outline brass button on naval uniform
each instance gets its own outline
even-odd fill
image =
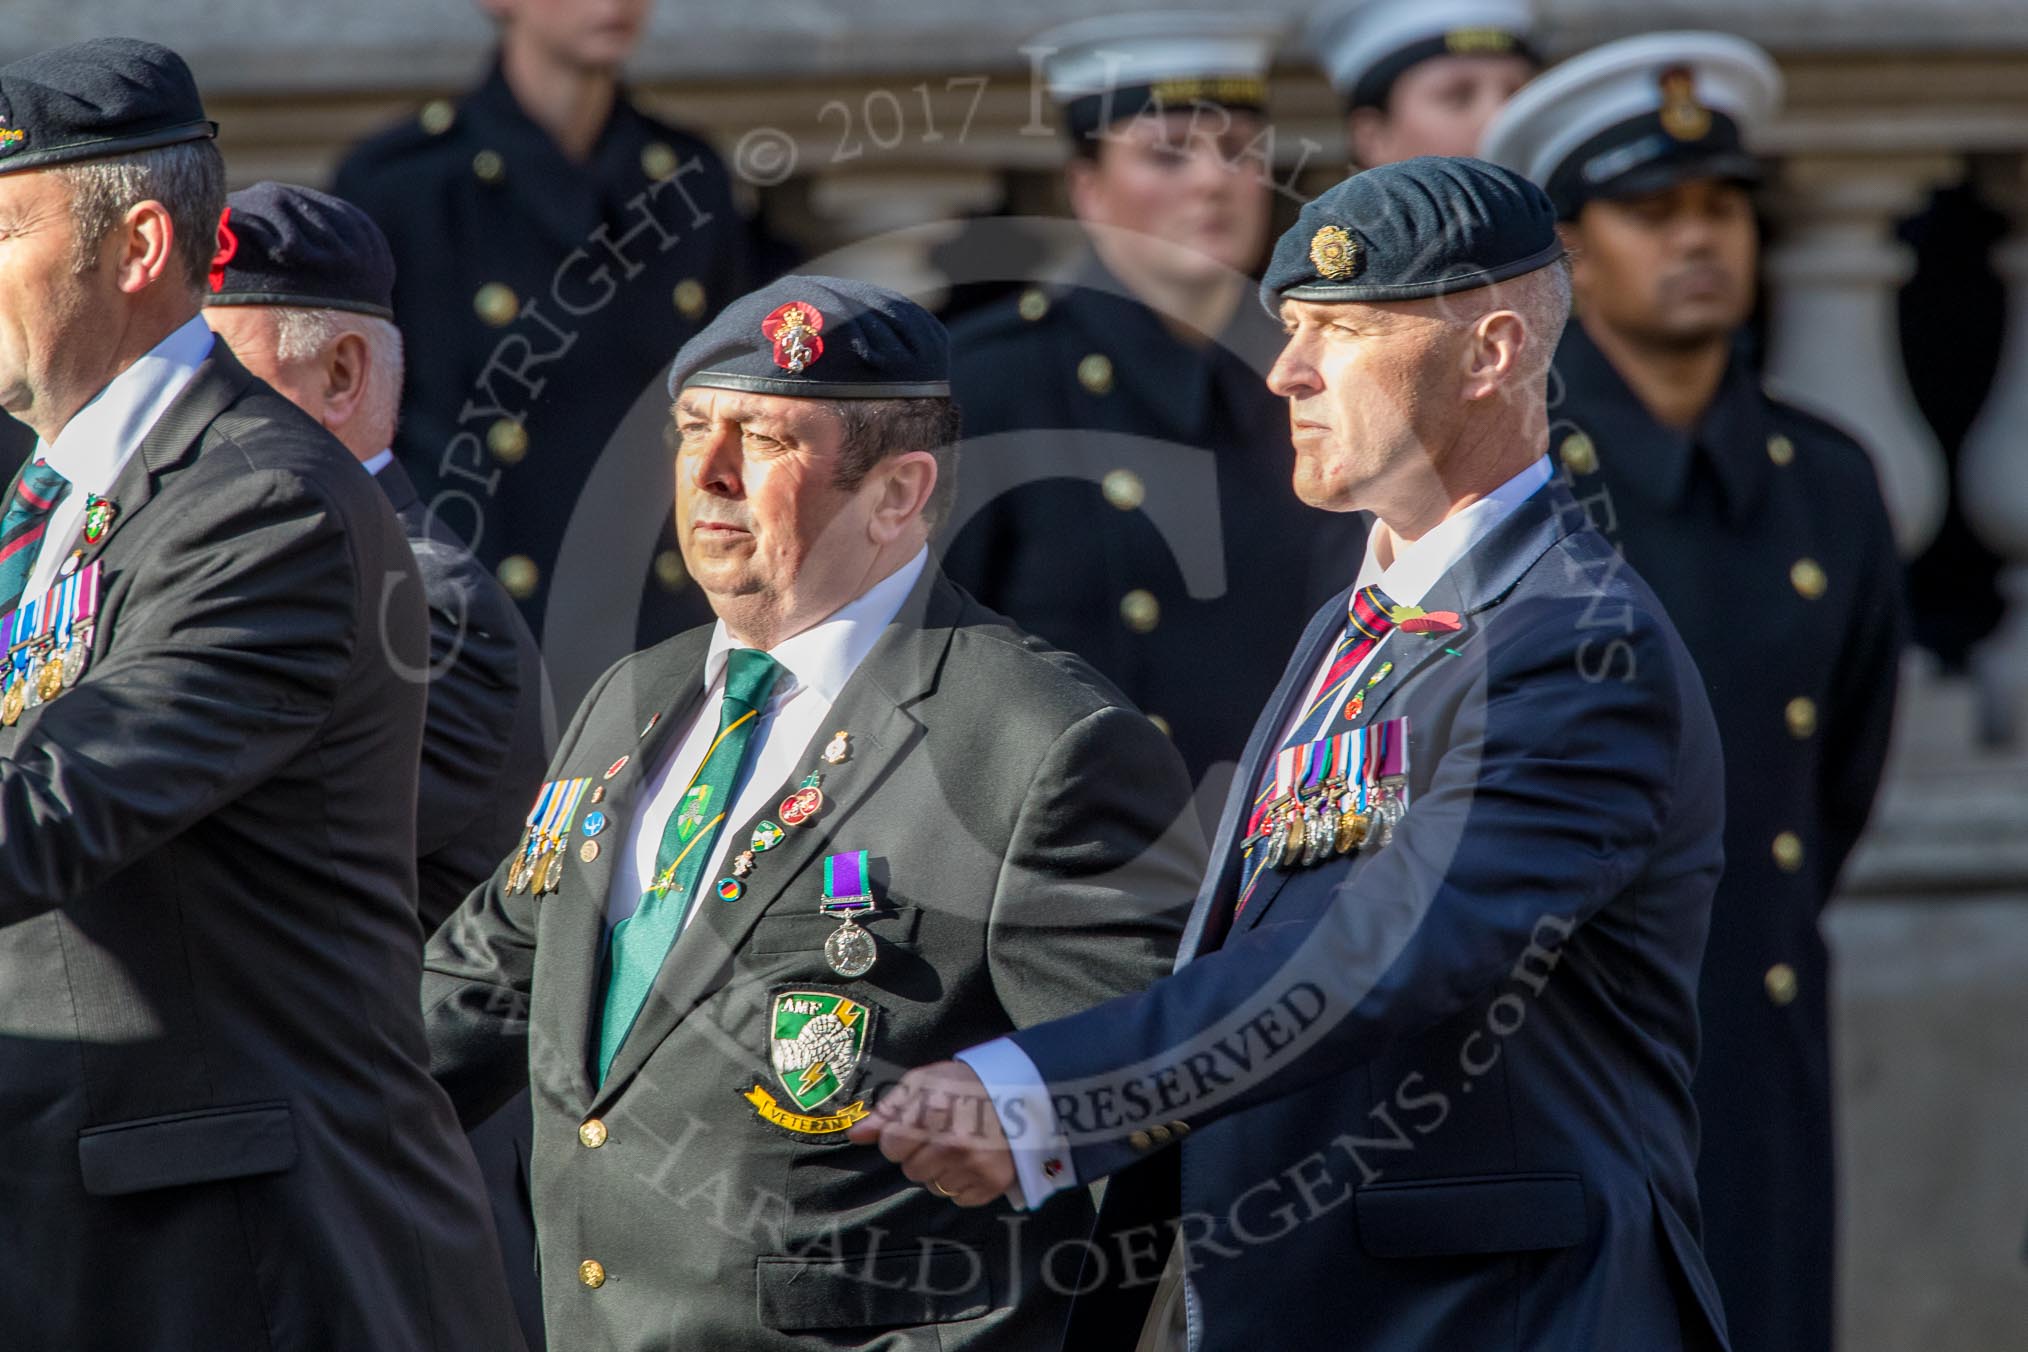
[[[1102,480],[1102,492],[1109,504],[1122,511],[1132,511],[1138,509],[1145,500],[1145,485],[1141,478],[1133,471],[1123,468],[1117,468],[1107,473]]]
[[[1023,319],[1031,322],[1038,321],[1046,315],[1050,307],[1050,301],[1046,292],[1036,287],[1030,287],[1022,292],[1017,303],[1017,311]]]
[[[501,418],[491,425],[487,433],[487,444],[494,457],[507,465],[517,464],[525,457],[528,446],[528,436],[524,425],[513,418]]]
[[[424,131],[432,135],[440,135],[451,127],[455,119],[455,108],[448,100],[438,99],[429,102],[423,106],[418,117],[419,124]]]
[[[1595,446],[1591,439],[1583,432],[1573,432],[1564,438],[1559,448],[1559,457],[1564,466],[1574,475],[1590,474],[1598,469],[1598,461]]]
[[[1077,368],[1077,377],[1083,388],[1095,395],[1105,395],[1113,387],[1114,377],[1113,366],[1108,357],[1101,353],[1092,353],[1082,359]]]
[[[518,313],[518,298],[512,289],[503,283],[491,282],[481,286],[475,294],[473,302],[474,310],[483,321],[495,327],[501,327],[511,322]]]
[[[607,1128],[600,1119],[592,1118],[582,1123],[578,1130],[578,1136],[582,1145],[590,1149],[596,1149],[602,1146],[608,1138]]]
[[[1796,999],[1799,987],[1797,974],[1792,966],[1786,963],[1778,963],[1769,968],[1765,976],[1766,991],[1771,1002],[1777,1006],[1786,1006]]]
[[[1774,838],[1771,851],[1775,863],[1783,872],[1796,873],[1804,862],[1804,847],[1800,837],[1794,831],[1783,831]]]
[[[659,552],[654,561],[654,573],[659,584],[663,589],[673,592],[681,590],[688,582],[687,570],[679,551],[671,549]]]
[[[1129,1146],[1138,1151],[1148,1151],[1152,1146],[1153,1140],[1149,1132],[1145,1130],[1137,1130],[1128,1137]]]
[[[516,554],[503,559],[496,569],[496,574],[504,589],[516,600],[525,600],[534,594],[539,583],[539,569],[532,559],[524,554]]]
[[[1788,466],[1794,461],[1795,449],[1790,437],[1780,434],[1774,434],[1767,441],[1767,452],[1772,462],[1778,466]]]
[[[1120,601],[1120,613],[1124,624],[1132,631],[1139,634],[1151,633],[1160,623],[1160,602],[1149,590],[1137,588],[1127,593]]]
[[[672,147],[663,142],[650,142],[641,152],[640,160],[642,168],[649,178],[658,181],[668,178],[676,172],[678,167],[678,157]]]
[[[500,182],[504,177],[505,170],[504,161],[498,152],[488,149],[482,149],[473,156],[472,167],[475,176],[482,181],[490,184]]]
[[[1813,559],[1805,557],[1798,560],[1792,565],[1789,576],[1796,591],[1805,599],[1814,600],[1823,596],[1827,586],[1827,578],[1821,566]]]
[[[1800,741],[1813,735],[1817,726],[1817,707],[1814,701],[1806,696],[1797,696],[1785,705],[1784,716],[1790,734]]]
[[[593,1259],[587,1259],[580,1263],[578,1271],[579,1280],[586,1287],[596,1289],[605,1283],[607,1276],[606,1271],[601,1263]]]
[[[1150,723],[1166,736],[1173,737],[1173,730],[1168,720],[1159,714],[1150,713],[1145,715]]]
[[[673,303],[678,312],[687,319],[696,320],[704,314],[707,303],[707,291],[697,278],[684,278],[675,287],[672,294]]]
[[[1172,1138],[1172,1130],[1166,1125],[1159,1125],[1149,1130],[1149,1136],[1154,1145],[1167,1145]]]

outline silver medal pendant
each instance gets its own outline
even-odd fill
[[[1319,860],[1328,859],[1337,853],[1336,841],[1340,825],[1340,813],[1336,803],[1336,796],[1328,797],[1319,811],[1316,837]]]
[[[825,942],[824,950],[827,963],[836,974],[849,979],[861,977],[871,971],[877,959],[877,948],[872,935],[848,917],[841,926],[830,934]]]
[[[1264,867],[1277,870],[1282,867],[1287,850],[1289,829],[1286,816],[1279,816],[1276,821],[1267,841],[1263,858]]]
[[[1368,841],[1377,849],[1392,842],[1395,828],[1405,816],[1406,810],[1400,794],[1402,783],[1398,777],[1390,777],[1379,784],[1374,813],[1374,822]]]

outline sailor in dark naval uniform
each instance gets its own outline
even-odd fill
[[[1367,168],[1425,155],[1472,155],[1490,119],[1540,67],[1533,43],[1536,20],[1532,0],[1337,0],[1318,8],[1304,30],[1302,45],[1312,53],[1345,105],[1347,147],[1354,164]]]
[[[591,675],[634,644],[635,628],[655,640],[710,617],[687,580],[661,510],[624,511],[634,495],[610,494],[579,504],[588,476],[644,391],[659,405],[659,377],[670,355],[729,299],[750,289],[758,269],[754,229],[735,206],[729,172],[704,141],[639,111],[619,85],[618,70],[645,23],[647,0],[620,6],[621,16],[530,0],[484,0],[500,24],[499,58],[482,85],[455,101],[439,101],[353,150],[338,169],[335,192],[365,208],[387,234],[397,262],[395,309],[408,351],[408,386],[395,451],[438,514],[498,576],[544,641],[552,608],[607,608],[614,651],[584,657]],[[574,510],[601,511],[598,586],[554,588],[557,561]],[[660,407],[636,426],[645,462],[660,465]],[[573,699],[568,671],[556,671],[560,697]]]
[[[1828,1352],[1835,1248],[1827,955],[1818,920],[1872,805],[1886,751],[1904,626],[1900,571],[1872,465],[1862,448],[1835,426],[1766,394],[1738,338],[1754,298],[1756,235],[1748,189],[1757,169],[1744,141],[1777,107],[1781,80],[1771,59],[1751,43],[1722,34],[1670,33],[1628,38],[1578,57],[1523,90],[1489,129],[1485,155],[1528,174],[1549,189],[1574,253],[1577,321],[1568,327],[1555,364],[1563,386],[1552,443],[1588,512],[1660,596],[1698,662],[1717,716],[1726,758],[1726,870],[1717,896],[1699,996],[1705,1046],[1695,1085],[1703,1126],[1700,1178],[1709,1253],[1738,1352]],[[1601,678],[1621,677],[1627,658],[1604,633],[1594,655]]]
[[[1090,246],[1066,285],[1036,286],[953,327],[953,385],[966,422],[966,490],[945,563],[952,576],[1031,631],[1088,659],[1172,735],[1195,779],[1235,758],[1317,596],[1312,555],[1328,528],[1349,567],[1359,548],[1359,529],[1303,506],[1292,493],[1288,411],[1262,381],[1282,335],[1249,297],[1268,238],[1270,199],[1264,74],[1276,35],[1268,24],[1235,15],[1137,15],[1079,22],[1033,40],[1070,133],[1069,196]]]

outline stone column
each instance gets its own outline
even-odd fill
[[[2028,729],[2028,157],[2014,157],[1980,179],[1986,197],[2007,214],[2013,230],[1994,252],[1994,266],[2008,287],[2008,325],[1991,393],[1960,451],[1960,503],[1967,520],[1983,542],[2006,560],[1997,583],[2008,606],[2000,628],[1975,651],[1974,664],[1982,694],[1989,737],[2017,744]]]
[[[1779,184],[1766,203],[1778,226],[1777,242],[1765,259],[1770,309],[1770,388],[1848,429],[1873,456],[1901,555],[1912,558],[1934,538],[1946,506],[1946,467],[1936,440],[1914,403],[1901,360],[1896,317],[1896,291],[1912,270],[1912,259],[1891,234],[1896,223],[1919,208],[1929,187],[1952,171],[1954,160],[1944,155],[1805,153],[1785,160]]]

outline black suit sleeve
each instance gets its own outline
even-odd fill
[[[513,738],[520,679],[512,617],[486,605],[489,597],[466,576],[470,556],[436,541],[411,541],[429,598],[430,678],[418,793],[418,857],[433,855],[464,835],[475,818],[489,812]]]
[[[987,936],[987,955],[996,991],[1016,1026],[1024,1027],[1084,1009],[1122,993],[1141,990],[1172,968],[1183,924],[1204,868],[1203,846],[1183,764],[1166,737],[1138,713],[1114,705],[1086,716],[1056,739],[1033,778],[1003,863]]]
[[[1883,774],[1893,720],[1900,665],[1908,628],[1902,575],[1888,521],[1876,494],[1869,499],[1855,497],[1871,518],[1868,531],[1871,572],[1861,583],[1860,599],[1837,666],[1824,721],[1820,790],[1825,822],[1823,892],[1826,899],[1865,826]]]
[[[376,618],[361,613],[362,595],[345,522],[314,485],[291,473],[251,470],[219,481],[195,511],[165,504],[146,568],[132,570],[130,588],[103,624],[99,647],[84,683],[36,712],[11,754],[0,761],[0,926],[57,907],[160,847],[300,754],[322,728]]]
[[[527,1086],[530,1056],[528,1011],[536,954],[537,899],[528,894],[507,895],[505,880],[510,854],[440,926],[426,944],[421,998],[433,1074],[447,1092],[467,1129],[484,1121]],[[588,715],[624,661],[607,671],[584,699],[560,743],[547,775],[557,778],[574,750]]]

